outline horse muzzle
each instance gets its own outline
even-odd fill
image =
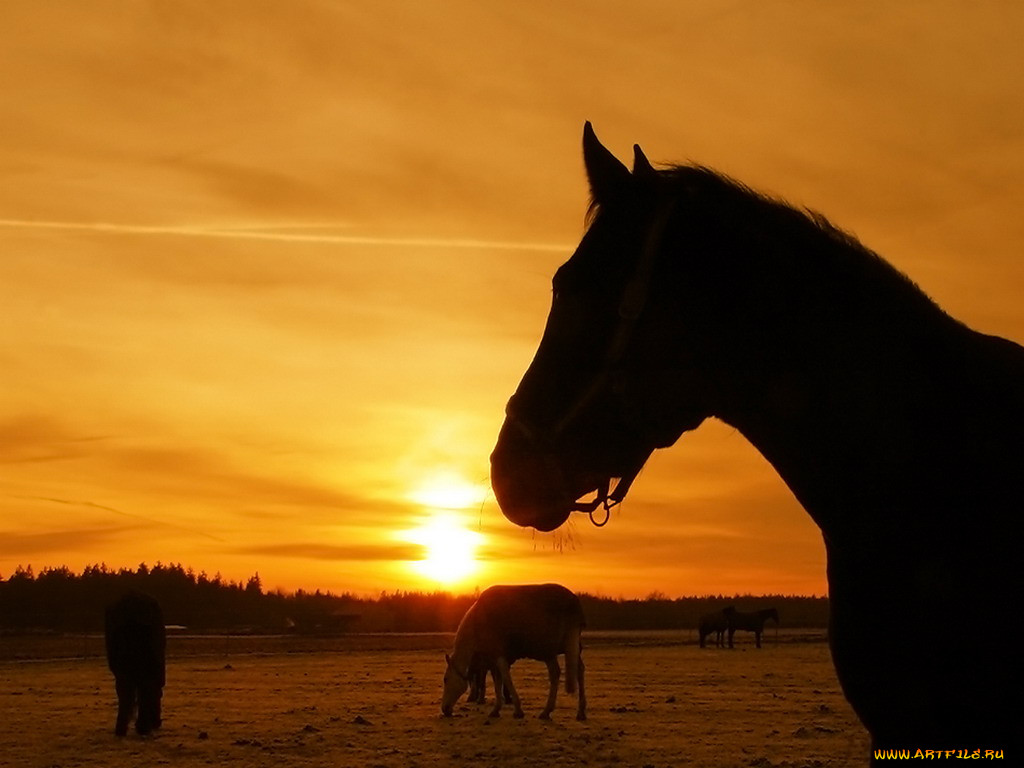
[[[575,498],[568,490],[564,473],[555,455],[537,443],[529,432],[513,419],[506,419],[491,457],[491,485],[501,511],[511,522],[524,527],[532,527],[545,532],[555,530],[570,516]]]
[[[578,469],[569,470],[559,456],[545,444],[537,441],[529,431],[513,419],[507,419],[500,432],[498,442],[491,456],[491,484],[498,504],[506,518],[518,525],[548,532],[558,528],[574,511],[591,512],[600,504],[608,504],[608,475]],[[582,496],[597,492],[597,502],[579,502]]]

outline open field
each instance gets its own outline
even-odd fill
[[[3,765],[46,768],[82,766],[340,766],[394,768],[462,766],[669,766],[850,766],[866,764],[867,737],[838,689],[826,644],[819,642],[770,642],[759,652],[748,641],[733,651],[705,649],[667,633],[639,634],[593,637],[585,649],[589,720],[576,723],[572,698],[560,691],[559,707],[549,723],[536,719],[547,687],[543,664],[521,660],[513,670],[528,718],[515,721],[507,709],[499,719],[488,721],[484,707],[460,705],[452,719],[438,717],[443,656],[428,646],[442,638],[403,639],[391,650],[306,651],[290,653],[242,653],[238,637],[234,653],[173,654],[168,663],[164,726],[154,738],[112,736],[115,707],[112,679],[100,658],[0,663],[0,753]]]

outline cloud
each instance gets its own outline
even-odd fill
[[[240,548],[236,550],[240,554],[333,561],[379,562],[384,561],[407,561],[423,559],[423,547],[415,544],[398,544],[332,545],[328,544],[295,542],[291,543],[264,545]]]
[[[0,557],[18,561],[35,556],[52,556],[54,564],[66,557],[69,552],[81,552],[90,550],[101,549],[116,541],[123,541],[127,534],[137,534],[138,528],[134,526],[121,526],[117,527],[53,530],[28,534],[15,531],[0,531]]]
[[[89,452],[88,444],[104,440],[99,436],[84,436],[77,434],[55,419],[36,414],[24,414],[0,421],[0,463],[23,463],[48,462],[74,458],[85,455]]]
[[[75,507],[89,508],[108,512],[124,517],[147,523],[147,527],[162,527],[204,537],[216,541],[224,541],[221,537],[188,526],[170,522],[150,516],[125,511],[108,506],[87,501],[63,499],[39,496],[23,496],[11,495],[10,498],[34,501],[39,501]]]
[[[239,467],[237,459],[201,448],[157,447],[132,448],[126,446],[110,451],[106,458],[116,471],[139,490],[159,496],[171,496],[207,505],[215,505],[225,512],[240,514],[243,518],[256,509],[255,518],[266,514],[266,508],[287,507],[301,511],[305,523],[318,521],[339,519],[350,525],[379,520],[379,515],[403,513],[408,507],[399,502],[350,491],[311,479],[303,481],[294,476],[287,476],[287,468],[275,469],[271,458],[260,456],[260,469]]]

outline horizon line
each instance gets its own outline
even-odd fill
[[[260,577],[261,590],[264,595],[279,593],[294,595],[299,592],[308,593],[317,591],[326,596],[376,602],[382,597],[402,595],[445,595],[452,598],[472,597],[494,585],[477,585],[470,589],[461,590],[440,588],[428,589],[376,589],[368,592],[354,589],[337,592],[329,588],[317,587],[297,587],[289,589],[278,586],[268,587]],[[673,596],[652,591],[641,597],[631,597],[621,594],[615,596],[583,590],[573,590],[578,596],[617,602],[640,602],[721,599],[729,600],[774,598],[791,599],[829,599],[829,594],[769,592],[755,593],[751,592],[727,594],[723,592],[680,594]],[[23,565],[19,562],[6,578],[0,572],[0,583],[9,581],[15,573],[31,571],[35,580],[45,571],[66,569],[79,579],[89,567],[106,568],[105,572],[116,576],[125,571],[133,575],[138,575],[137,567],[120,567],[110,566],[105,561],[85,565],[80,572],[65,565],[43,565],[38,570],[30,563]],[[194,575],[206,574],[210,578],[221,577],[223,584],[243,583],[244,579],[234,580],[223,575],[219,570],[211,576],[204,569],[197,571],[191,566],[186,566],[179,562],[163,562],[159,560],[149,566],[144,559],[139,565],[146,565],[149,573],[158,565],[165,569],[178,568],[187,573],[191,570]],[[259,576],[258,568],[248,577]]]

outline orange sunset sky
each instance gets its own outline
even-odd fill
[[[905,271],[948,311],[978,329],[1024,341],[1024,46],[1024,5],[1010,2],[616,2],[293,0],[288,2],[4,0],[0,19],[0,577],[19,565],[179,563],[237,580],[259,572],[265,586],[374,593],[382,589],[467,589],[499,582],[552,581],[608,595],[768,592],[825,594],[824,555],[819,533],[766,462],[731,428],[711,422],[653,458],[606,529],[580,518],[563,531],[544,536],[506,522],[488,490],[488,460],[507,400],[533,355],[547,314],[550,277],[581,236],[587,196],[579,143],[584,119],[621,158],[639,141],[652,161],[700,161],[826,215]]]

